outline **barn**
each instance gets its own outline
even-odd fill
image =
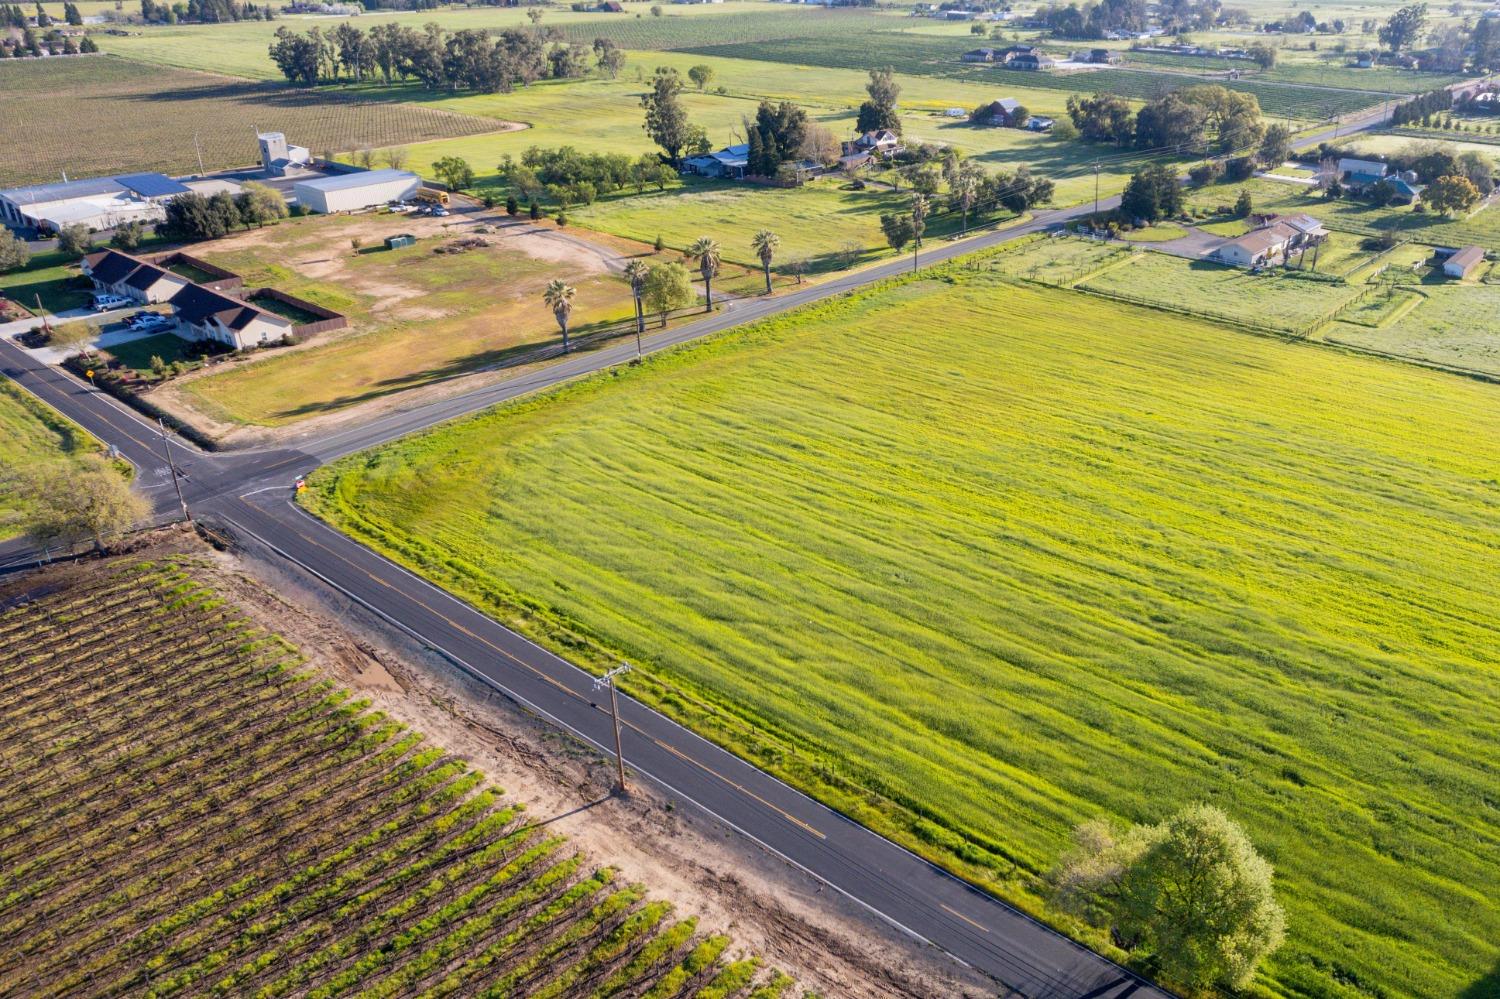
[[[292,192],[298,204],[306,209],[323,213],[358,210],[409,198],[423,185],[418,176],[410,172],[392,169],[376,170],[329,176],[293,183]]]

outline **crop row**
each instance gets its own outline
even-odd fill
[[[435,996],[523,994],[551,998],[632,994],[743,996],[780,988],[785,976],[762,976],[755,960],[720,960],[720,938],[699,939],[692,920],[677,921],[639,885],[616,885],[614,871],[590,866],[559,837],[546,835],[466,764],[314,675],[286,642],[258,632],[191,577],[191,561],[128,564],[0,614],[0,720],[14,736],[0,744],[0,994],[73,995]]]
[[[568,40],[587,44],[597,37],[609,38],[623,48],[642,50],[679,50],[697,46],[728,43],[753,43],[796,38],[863,36],[891,25],[892,18],[857,10],[773,9],[717,15],[711,17],[611,18],[562,25],[560,29]]]
[[[498,127],[493,120],[395,101],[376,101],[334,91],[293,90],[276,83],[254,83],[135,63],[111,56],[81,60],[24,60],[0,65],[0,92],[6,93],[6,114],[0,117],[0,147],[8,151],[0,161],[0,188],[55,179],[64,171],[73,177],[146,170],[180,173],[199,170],[199,153],[207,170],[245,165],[256,161],[255,127],[274,117],[278,127],[318,153],[393,145],[488,132]]]

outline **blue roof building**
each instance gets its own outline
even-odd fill
[[[707,177],[726,179],[743,179],[746,173],[748,164],[748,144],[735,144],[713,153],[693,156],[686,159],[683,163],[682,172]]]
[[[0,191],[0,222],[20,228],[56,229],[65,224],[83,224],[94,230],[109,228],[123,221],[150,220],[161,216],[160,203],[190,191],[186,186],[160,173],[147,172],[27,186]]]

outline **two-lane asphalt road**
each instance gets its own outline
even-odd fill
[[[292,500],[294,477],[335,458],[633,359],[635,340],[627,337],[614,345],[564,358],[470,393],[395,412],[355,428],[293,440],[286,448],[207,455],[174,439],[171,446],[193,514],[249,539],[325,582],[475,677],[608,755],[613,751],[609,718],[598,705],[591,676],[305,513]],[[627,697],[621,711],[627,726],[623,749],[630,768],[682,803],[697,807],[921,941],[940,948],[1028,998],[1166,999],[1166,992],[822,805]],[[139,481],[165,520],[176,514],[176,499],[157,427],[118,402],[0,339],[0,370],[121,452],[138,469]],[[648,353],[852,290],[911,269],[912,258],[906,257],[779,297],[747,301],[692,323],[646,337]],[[929,244],[920,257],[924,265],[995,245],[1088,213],[1092,205],[1042,214],[1024,224],[949,243]],[[0,568],[27,558],[23,545],[0,547]],[[1311,145],[1333,136],[1330,128],[1301,138],[1298,145]],[[1374,126],[1382,119],[1374,114],[1343,128],[1345,132]]]

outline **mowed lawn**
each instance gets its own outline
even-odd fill
[[[863,191],[850,190],[846,181],[826,178],[797,188],[776,188],[730,182],[692,181],[665,191],[605,200],[570,210],[569,217],[576,225],[648,243],[660,236],[669,248],[684,249],[702,235],[719,240],[725,260],[759,266],[751,241],[757,230],[770,229],[782,238],[777,253],[781,265],[796,257],[807,258],[813,271],[838,266],[839,250],[851,242],[872,256],[877,252],[889,252],[880,227],[880,213],[910,211],[911,193],[868,188]],[[958,220],[945,215],[934,217],[930,229],[934,235],[958,229]]]
[[[1440,364],[1444,364],[1500,376],[1500,307],[1500,284],[1470,285],[1447,284],[1423,287],[1421,301],[1408,311],[1397,313],[1392,321],[1374,327],[1346,322],[1334,323],[1322,333],[1323,339]],[[1381,301],[1386,296],[1382,293],[1374,301]]]
[[[1254,337],[1076,293],[1014,286],[983,273],[955,267],[814,308],[343,461],[316,475],[311,505],[326,518],[573,657],[636,663],[627,686],[798,783],[933,856],[950,847],[1000,892],[1026,902],[1078,821],[1099,815],[1153,821],[1194,800],[1216,802],[1241,821],[1276,866],[1291,935],[1264,978],[1279,995],[1456,997],[1488,994],[1500,955],[1500,775],[1493,744],[1499,718],[1500,390],[1491,385],[1310,346]]]
[[[1286,332],[1300,332],[1319,319],[1330,314],[1362,293],[1359,287],[1281,271],[1259,274],[1207,261],[1189,261],[1170,255],[1140,251],[1128,265],[1107,270],[1080,283],[1082,289],[1180,309],[1189,309],[1218,318]]]

